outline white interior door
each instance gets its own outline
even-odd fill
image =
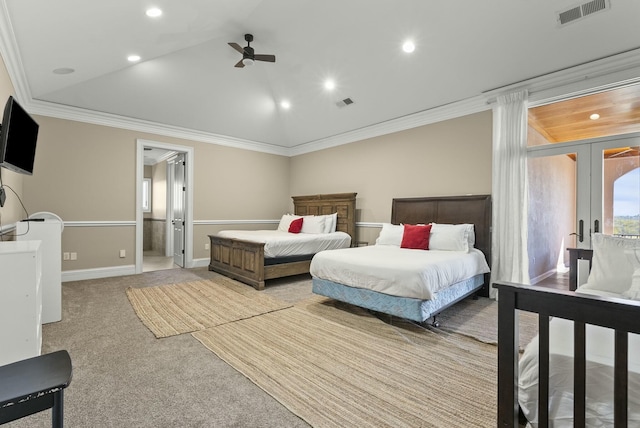
[[[173,175],[172,210],[173,242],[173,250],[174,263],[180,267],[184,267],[185,243],[184,237],[185,215],[185,197],[186,193],[185,180],[185,158],[184,154],[178,154],[173,163],[174,174]]]

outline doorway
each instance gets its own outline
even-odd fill
[[[569,263],[569,254],[566,248],[591,249],[591,233],[599,233],[637,237],[640,222],[640,133],[529,148],[528,170],[529,178],[529,239],[528,248],[532,283],[538,282],[555,273],[566,273]],[[588,274],[588,263],[585,272],[580,276],[585,279]]]
[[[162,143],[146,140],[137,140],[136,195],[136,273],[147,271],[193,266],[192,252],[193,220],[192,210],[193,180],[193,148]],[[145,186],[145,182],[150,183],[151,193]],[[179,220],[179,233],[174,229]],[[155,204],[144,200],[150,197]]]

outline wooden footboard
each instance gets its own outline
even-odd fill
[[[626,427],[628,416],[628,333],[640,333],[640,302],[592,296],[565,291],[509,283],[493,284],[499,291],[498,330],[498,427],[518,427],[518,320],[517,309],[539,314],[539,378],[538,419],[540,428],[548,426],[549,411],[548,407],[549,391],[549,317],[555,317],[574,320],[574,426],[585,426],[586,357],[585,350],[585,324],[597,325],[615,330],[614,398],[614,426]]]
[[[264,251],[264,243],[262,243],[225,238],[213,235],[209,235],[210,239],[210,260],[209,269],[248,284],[259,290],[264,289],[265,283]]]

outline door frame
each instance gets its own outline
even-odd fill
[[[194,163],[194,151],[193,147],[170,144],[142,139],[136,139],[136,219],[135,242],[135,273],[142,273],[143,269],[143,239],[144,221],[142,207],[142,183],[144,176],[144,147],[158,148],[183,153],[185,154],[186,169],[185,172],[185,185],[186,189],[185,198],[185,255],[184,262],[185,268],[190,268],[194,266],[193,259],[193,191]]]
[[[623,143],[640,138],[640,133],[630,133],[561,143],[547,144],[539,146],[527,147],[527,157],[542,157],[574,153],[578,156],[576,184],[577,182],[576,221],[576,228],[579,220],[584,220],[584,242],[577,242],[576,248],[591,249],[591,237],[592,227],[596,218],[602,225],[601,210],[598,206],[602,204],[602,190],[600,181],[602,172],[601,156],[596,154],[603,149],[631,145]],[[594,214],[597,210],[601,214]],[[581,162],[580,158],[586,160]]]

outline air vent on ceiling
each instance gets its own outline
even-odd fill
[[[557,16],[559,27],[582,19],[595,13],[604,11],[610,8],[610,4],[609,0],[593,0],[573,6],[557,13]]]
[[[345,107],[354,103],[354,101],[350,98],[346,98],[342,100],[337,102],[336,105],[339,107]]]

